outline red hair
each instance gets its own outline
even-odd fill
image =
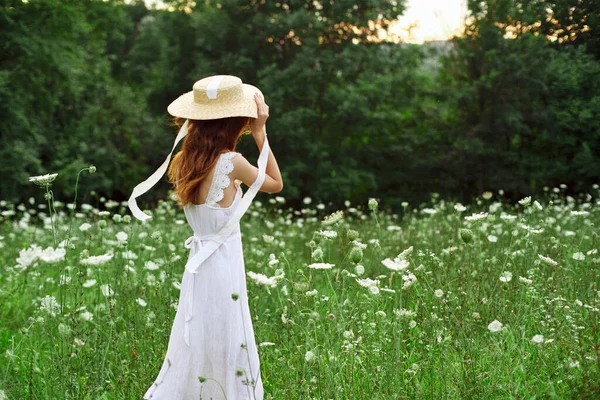
[[[178,198],[178,204],[182,207],[188,203],[192,203],[197,197],[199,186],[208,175],[216,163],[220,154],[230,151],[235,151],[237,143],[244,134],[251,133],[248,129],[250,117],[230,117],[221,119],[203,120],[189,119],[188,132],[183,141],[182,149],[174,157],[167,172],[168,180],[173,186],[173,190]],[[173,123],[179,129],[187,119],[174,116]]]

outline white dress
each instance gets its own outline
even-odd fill
[[[195,273],[184,270],[179,301],[164,361],[156,379],[144,395],[144,399],[161,400],[217,400],[263,399],[264,395],[260,372],[260,365],[248,303],[245,269],[239,221],[233,231],[214,252],[203,261]],[[242,197],[242,188],[235,182],[236,192],[234,200],[229,207],[222,207],[217,204],[223,197],[223,189],[230,185],[229,173],[233,170],[232,158],[238,153],[231,152],[222,154],[218,160],[206,203],[198,205],[188,204],[184,206],[185,216],[194,233],[184,244],[190,251],[188,261],[225,226],[232,216]],[[204,382],[200,382],[199,377],[205,377]]]

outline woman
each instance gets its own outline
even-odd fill
[[[180,130],[173,147],[185,136],[182,149],[175,157],[168,172],[168,176],[194,234],[184,242],[190,253],[183,275],[178,306],[171,332],[166,355],[157,377],[144,395],[144,399],[164,400],[213,399],[263,399],[264,395],[258,353],[248,303],[239,219],[245,212],[258,191],[277,193],[283,189],[283,183],[277,163],[268,143],[265,125],[269,109],[260,90],[231,75],[219,75],[205,78],[195,83],[192,91],[181,96],[169,105],[168,112],[173,115]],[[133,215],[142,220],[150,218],[137,207],[135,198],[149,190],[163,175],[171,157],[171,153],[156,173],[135,188],[129,202]],[[257,168],[235,150],[237,141],[247,132],[247,127],[251,131],[260,152]],[[244,195],[238,182],[250,187]]]

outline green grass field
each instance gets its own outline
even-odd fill
[[[597,186],[575,197],[565,196],[565,187],[550,188],[544,197],[509,205],[500,193],[486,192],[465,208],[432,195],[430,204],[406,209],[401,217],[385,210],[385,203],[349,204],[339,211],[306,200],[303,210],[289,210],[283,197],[272,197],[267,203],[256,200],[241,221],[246,270],[260,275],[247,276],[249,297],[267,399],[493,399],[600,398],[599,265],[600,191]],[[44,201],[42,189],[39,197],[19,206],[0,201],[0,399],[139,399],[154,380],[163,360],[179,296],[179,284],[188,252],[183,241],[193,233],[181,211],[170,198],[151,211],[154,217],[143,223],[125,216],[127,204],[101,199],[78,205],[72,221],[68,203]]]

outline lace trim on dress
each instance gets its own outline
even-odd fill
[[[222,201],[224,194],[224,189],[228,187],[231,182],[228,174],[232,172],[234,168],[232,161],[230,160],[238,154],[237,152],[229,152],[227,153],[222,153],[215,168],[215,172],[209,190],[205,204],[218,208],[222,207],[216,202]]]

